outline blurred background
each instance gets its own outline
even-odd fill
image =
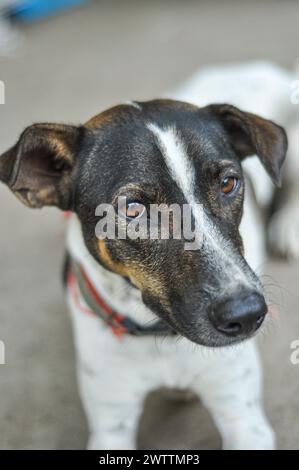
[[[5,104],[0,104],[0,153],[13,144],[26,125],[40,121],[79,123],[109,106],[130,99],[144,100],[156,97],[178,84],[201,66],[259,59],[271,60],[287,68],[292,68],[299,55],[299,2],[267,0],[165,1],[125,0],[103,1],[39,0],[12,2],[0,0],[0,79],[5,83]],[[0,186],[0,338],[6,345],[6,365],[0,365],[0,449],[82,449],[86,444],[87,428],[76,386],[75,361],[71,330],[60,280],[60,268],[63,255],[65,223],[61,214],[54,209],[31,211],[23,207],[5,188]],[[271,332],[259,339],[265,370],[265,405],[268,416],[278,436],[278,448],[299,449],[299,367],[290,363],[291,341],[299,339],[298,292],[299,265],[294,262],[271,260],[266,268],[281,312]],[[140,447],[151,448],[200,449],[220,447],[219,436],[206,412],[195,399],[185,403],[175,394],[169,402],[161,391],[150,397],[141,424],[139,441]]]

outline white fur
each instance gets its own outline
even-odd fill
[[[214,350],[197,346],[185,339],[145,337],[139,338],[128,336],[118,338],[96,317],[86,315],[80,310],[70,292],[68,296],[73,323],[78,359],[78,377],[81,392],[90,427],[89,449],[133,449],[136,445],[136,430],[145,397],[149,391],[162,386],[193,389],[198,394],[213,417],[223,439],[223,448],[236,449],[272,449],[274,445],[274,435],[265,417],[261,403],[261,372],[259,359],[254,341],[249,341],[237,347]],[[283,124],[294,111],[287,99],[292,76],[272,65],[261,63],[208,69],[197,74],[172,97],[189,101],[201,105],[213,102],[228,102],[247,110],[272,118]],[[153,315],[144,305],[136,289],[128,290],[121,277],[111,273],[97,265],[85,247],[79,223],[74,216],[69,224],[68,248],[74,258],[81,262],[104,299],[119,312],[129,315],[140,323],[154,320]],[[244,215],[241,228],[247,260],[254,269],[261,269],[265,258],[264,244],[265,240],[263,225],[249,185],[247,187]],[[186,159],[171,157],[184,150],[174,138],[161,139],[161,132],[153,129],[163,142],[167,150],[169,168],[191,202],[195,202],[189,185],[192,180],[192,172]],[[272,187],[269,179],[256,159],[252,159],[247,168],[250,175],[254,175],[253,184],[261,205],[267,205],[272,195]],[[288,224],[292,225],[292,216],[285,214]],[[191,170],[191,179],[186,177]],[[182,449],[186,445],[182,439]]]
[[[137,102],[133,101],[128,101],[124,103],[135,108],[139,110],[140,112],[142,109],[142,108]]]

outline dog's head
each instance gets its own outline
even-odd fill
[[[242,215],[244,183],[240,161],[246,157],[256,153],[275,184],[279,184],[281,167],[285,157],[287,144],[285,131],[274,123],[228,105],[212,105],[201,109],[185,103],[168,100],[154,101],[117,106],[91,119],[86,125],[77,127],[52,124],[36,124],[26,129],[15,146],[0,157],[0,179],[7,184],[19,199],[30,207],[54,205],[62,209],[76,212],[81,222],[85,242],[93,257],[106,268],[124,277],[141,291],[144,303],[178,332],[195,342],[209,346],[225,346],[249,337],[259,328],[266,314],[267,309],[259,281],[244,259],[242,244],[238,229]],[[189,206],[192,225],[200,242],[195,249],[186,249],[186,237],[173,237],[173,228],[177,214],[170,217],[170,235],[169,239],[151,237],[105,239],[96,237],[95,229],[99,219],[95,209],[102,203],[113,205],[116,209],[116,226],[123,227],[142,219],[152,204]]]

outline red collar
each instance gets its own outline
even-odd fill
[[[165,336],[171,334],[176,334],[164,321],[158,320],[151,324],[143,326],[138,324],[128,316],[122,315],[115,311],[111,306],[107,304],[94,285],[83,266],[75,261],[71,260],[68,271],[67,284],[77,308],[82,312],[91,315],[101,318],[110,329],[114,335],[119,337],[124,334],[128,334],[136,336],[161,335]]]
[[[69,288],[77,308],[83,313],[95,316],[100,316],[111,329],[112,333],[116,336],[121,336],[128,331],[126,329],[122,324],[124,317],[113,310],[104,300],[96,289],[83,267],[79,266],[81,276],[88,291],[88,295],[92,298],[101,311],[95,311],[94,304],[92,309],[88,297],[82,293],[82,289],[80,289],[77,276],[74,269],[71,269],[68,274],[68,286]],[[82,296],[84,301],[84,302],[88,307],[82,304]]]

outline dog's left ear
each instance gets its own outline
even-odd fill
[[[287,137],[283,128],[271,121],[250,113],[244,112],[233,106],[225,104],[207,106],[205,109],[220,118],[224,127],[229,134],[232,146],[239,157],[242,159],[248,156],[257,155],[260,159],[262,163],[275,185],[281,186],[281,170],[287,151]]]
[[[0,156],[0,181],[4,182],[23,203],[30,207],[36,208],[47,205],[56,206],[64,210],[72,210],[73,182],[77,157],[84,131],[83,127],[68,126],[57,124],[35,124],[25,129],[18,141],[12,148]]]

